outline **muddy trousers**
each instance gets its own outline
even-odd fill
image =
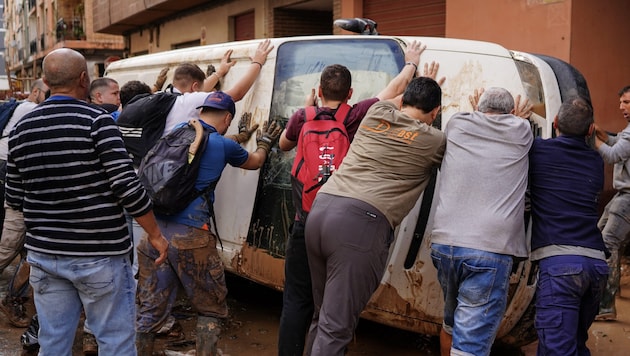
[[[623,251],[623,248],[630,239],[630,193],[618,192],[606,206],[598,224],[599,229],[602,231],[602,236],[607,248],[612,255],[607,259],[610,274],[600,304],[600,314],[609,313],[615,313],[615,297],[620,285],[620,255]]]
[[[137,311],[136,328],[139,333],[157,333],[168,318],[175,303],[178,290],[181,286],[195,311],[200,315],[221,318],[227,317],[228,313],[226,298],[227,290],[223,264],[216,248],[217,238],[208,231],[176,223],[168,222],[158,219],[159,228],[169,243],[166,262],[156,266],[154,260],[159,254],[148,242],[146,235],[142,237],[138,247],[139,275],[137,293],[138,306]]]
[[[315,310],[306,345],[306,353],[310,355],[335,356],[343,356],[347,346],[351,341],[361,313],[379,284],[385,270],[389,247],[393,239],[393,231],[386,217],[372,206],[359,200],[319,193],[306,222],[306,244],[311,277]]]

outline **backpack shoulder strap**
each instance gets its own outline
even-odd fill
[[[308,106],[304,108],[305,112],[305,122],[312,121],[316,117],[317,113],[317,107],[315,106]]]
[[[337,109],[334,116],[336,120],[343,122],[344,126],[346,125],[349,113],[352,108],[351,106],[346,103],[341,103]]]

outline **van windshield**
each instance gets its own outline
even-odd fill
[[[277,52],[275,75],[271,107],[271,118],[279,120],[284,126],[295,111],[304,107],[305,99],[312,89],[318,89],[321,72],[329,64],[342,64],[351,71],[353,94],[349,104],[376,96],[400,71],[404,65],[404,53],[399,42],[391,39],[358,39],[338,38],[340,39],[298,41],[286,42],[280,45]],[[295,210],[293,206],[290,175],[295,151],[283,152],[274,150],[269,156],[261,172],[262,183],[259,188],[252,220],[253,229],[250,229],[247,240],[249,244],[267,250],[274,256],[284,256],[289,228],[294,218]]]
[[[277,54],[271,111],[273,117],[285,123],[295,111],[304,106],[305,99],[312,89],[318,90],[320,74],[326,66],[333,64],[340,64],[345,66],[351,71],[353,94],[349,104],[353,104],[361,100],[373,97],[381,91],[400,71],[404,63],[404,53],[399,43],[391,39],[367,40],[345,39],[316,40],[285,42],[279,46]]]

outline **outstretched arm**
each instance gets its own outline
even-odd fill
[[[233,51],[231,49],[226,51],[221,60],[218,70],[217,70],[205,78],[203,85],[203,92],[209,92],[213,91],[220,78],[224,77],[228,72],[232,66],[233,66],[237,63],[233,61],[230,58]]]
[[[252,60],[248,69],[244,76],[231,88],[224,91],[231,96],[235,102],[242,99],[254,83],[267,59],[268,54],[272,51],[273,47],[270,40],[266,39],[260,43],[254,55],[251,59]]]
[[[413,41],[405,50],[405,65],[400,72],[376,97],[380,100],[387,100],[392,99],[401,94],[417,72],[421,54],[426,48],[426,46],[417,41]]]

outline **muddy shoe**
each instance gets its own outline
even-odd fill
[[[185,336],[183,328],[178,322],[175,322],[168,331],[158,333],[157,336],[159,338],[165,338],[169,340],[170,341],[175,341],[184,340]]]
[[[598,314],[595,318],[595,321],[614,321],[617,319],[615,306],[611,307],[613,308],[605,309],[601,309],[601,307]]]
[[[84,355],[98,355],[98,345],[94,335],[88,333],[84,333],[83,340],[83,351]]]
[[[26,314],[26,310],[23,304],[19,301],[15,299],[11,298],[4,298],[0,304],[0,309],[5,315],[10,324],[15,327],[20,328],[24,328],[28,326],[30,321]]]

